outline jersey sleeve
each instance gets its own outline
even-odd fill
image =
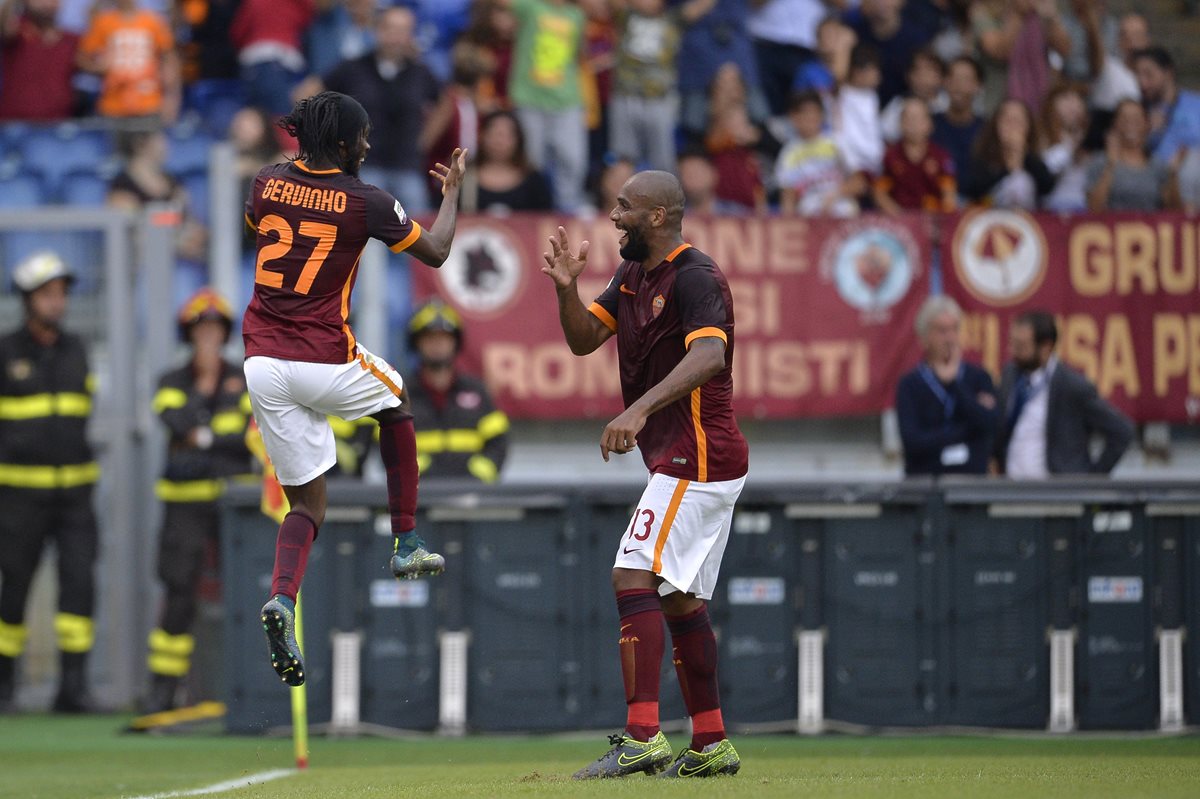
[[[401,253],[413,244],[422,234],[421,226],[410,218],[400,202],[383,190],[373,186],[367,186],[365,198],[368,235],[381,241],[394,253]]]
[[[617,318],[620,287],[623,279],[624,263],[617,270],[614,276],[602,293],[589,305],[588,311],[595,316],[613,332],[617,332]]]
[[[675,299],[684,336],[685,348],[689,348],[692,342],[699,338],[716,337],[728,344],[728,336],[732,327],[721,284],[711,265],[702,263],[679,270],[675,282]]]

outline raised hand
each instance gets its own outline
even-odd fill
[[[586,240],[581,243],[578,254],[571,254],[564,226],[558,226],[557,236],[549,237],[551,252],[542,254],[547,264],[540,270],[552,278],[558,287],[566,288],[572,285],[585,268],[589,244]]]
[[[439,162],[428,172],[431,176],[441,181],[443,197],[451,189],[460,187],[466,170],[466,160],[468,152],[466,149],[455,148],[450,158],[450,167]]]

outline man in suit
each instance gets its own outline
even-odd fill
[[[904,451],[906,475],[963,473],[986,474],[996,428],[997,404],[992,377],[981,366],[963,361],[961,339],[962,311],[954,300],[944,295],[935,295],[926,300],[917,316],[916,327],[925,356],[917,367],[902,377],[897,387],[895,405]]]
[[[1096,388],[1085,376],[1059,361],[1055,355],[1057,332],[1055,320],[1049,312],[1034,310],[1023,313],[1014,320],[1010,329],[1011,364],[1006,367],[1001,381],[1001,424],[998,432],[996,452],[1001,472],[1013,478],[1035,479],[1054,474],[1108,474],[1131,443],[1134,431],[1132,422],[1098,395]],[[1093,435],[1104,436],[1104,447],[1098,458],[1093,459],[1089,448]]]

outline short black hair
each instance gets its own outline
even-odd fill
[[[796,112],[808,105],[816,105],[820,110],[824,111],[824,104],[819,93],[813,90],[804,90],[793,93],[790,98],[786,109],[788,113]]]
[[[1175,74],[1176,68],[1175,61],[1167,49],[1161,46],[1155,45],[1138,50],[1133,53],[1131,58],[1131,62],[1135,62],[1144,58],[1152,61],[1160,68]]]
[[[974,72],[978,81],[981,85],[985,82],[986,72],[981,62],[976,58],[972,56],[963,54],[956,57],[950,60],[946,70],[947,74],[957,64],[964,64],[970,67]]]
[[[1047,343],[1053,346],[1057,343],[1058,333],[1055,318],[1050,312],[1038,309],[1023,312],[1015,318],[1014,324],[1029,326],[1033,332],[1035,345],[1040,346]]]
[[[906,74],[912,71],[920,61],[926,61],[934,66],[941,76],[945,76],[947,68],[946,63],[932,48],[927,46],[918,49],[913,52],[906,70]]]

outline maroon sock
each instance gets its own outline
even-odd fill
[[[659,698],[660,672],[664,646],[663,615],[658,593],[651,588],[617,592],[617,603],[620,620],[620,636],[619,643],[623,678],[627,701],[627,718],[626,731],[637,740],[648,741],[659,732]]]
[[[419,474],[413,418],[410,416],[399,421],[380,425],[380,454],[386,473],[388,500],[393,536],[412,531],[415,527]]]
[[[310,549],[317,533],[317,528],[313,520],[306,514],[296,511],[290,511],[285,517],[280,527],[276,545],[274,569],[272,579],[272,596],[281,594],[295,601],[303,578]]]
[[[717,647],[706,606],[702,605],[696,610],[683,616],[666,618],[673,642],[673,659],[689,716],[692,720],[693,733],[690,748],[698,752],[708,745],[726,738],[721,714],[717,673]]]

